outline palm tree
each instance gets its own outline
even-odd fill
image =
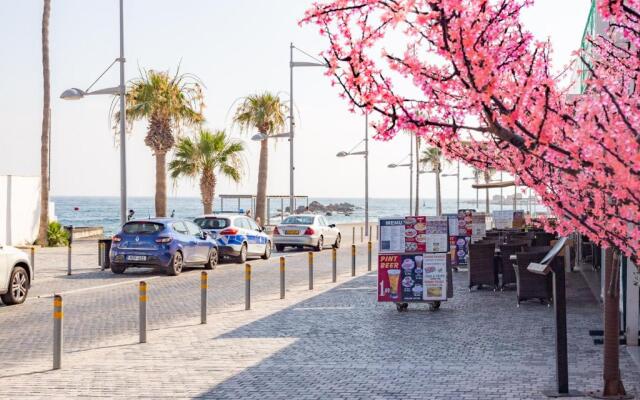
[[[205,215],[212,213],[212,208],[217,180],[216,173],[227,177],[236,182],[241,181],[243,166],[242,154],[245,150],[243,143],[230,139],[224,130],[213,132],[202,128],[195,139],[187,137],[178,139],[174,158],[169,164],[169,171],[173,179],[185,176],[193,178],[200,177],[200,191]]]
[[[141,72],[141,76],[130,83],[127,95],[127,107],[126,114],[127,120],[131,123],[136,120],[147,119],[149,123],[147,133],[144,142],[152,150],[156,160],[156,179],[155,206],[156,216],[161,217],[166,216],[166,154],[175,146],[176,138],[183,126],[192,126],[200,124],[205,120],[201,112],[203,106],[202,85],[199,79],[193,75],[176,73],[173,77],[166,71],[145,70]],[[119,118],[118,112],[115,117]]]
[[[267,136],[275,134],[281,131],[285,124],[285,116],[288,109],[278,96],[267,92],[260,94],[256,94],[245,97],[237,109],[234,118],[234,123],[238,125],[242,131],[247,132],[253,129],[257,129],[259,133]],[[266,221],[266,200],[268,165],[268,140],[262,140],[260,150],[256,204],[256,219],[260,218],[261,221]]]
[[[49,192],[49,152],[50,130],[50,79],[49,56],[49,25],[51,0],[44,0],[42,22],[42,55],[43,77],[43,111],[41,141],[41,184],[40,205],[39,228],[37,243],[41,245],[48,245],[47,236],[49,218],[48,214]]]
[[[430,166],[431,170],[435,173],[436,189],[436,215],[438,216],[442,215],[442,203],[441,194],[440,175],[442,171],[443,165],[442,154],[440,149],[435,147],[430,148],[426,149],[422,152],[422,156],[419,161],[423,164]]]

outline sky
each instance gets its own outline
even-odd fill
[[[252,194],[256,191],[259,144],[232,126],[231,120],[237,100],[249,94],[266,91],[277,93],[287,102],[289,94],[289,42],[315,56],[328,46],[314,26],[299,26],[298,22],[313,1],[306,0],[124,0],[126,79],[136,77],[140,69],[175,70],[180,63],[181,71],[196,74],[205,85],[205,116],[210,129],[224,129],[247,144],[245,175],[240,185],[223,178],[218,181],[217,194]],[[50,45],[52,114],[51,191],[54,196],[117,196],[119,192],[119,152],[109,120],[110,96],[91,96],[78,101],[64,101],[58,96],[69,87],[87,88],[119,54],[118,0],[52,0],[50,27]],[[338,151],[350,149],[364,138],[364,117],[348,112],[348,105],[320,68],[297,68],[294,73],[294,99],[296,111],[295,176],[296,194],[317,197],[361,197],[364,189],[364,162],[362,157],[335,158]],[[38,176],[40,168],[40,141],[42,117],[41,0],[0,0],[0,174]],[[555,61],[559,65],[568,63],[572,52],[578,47],[589,8],[589,0],[538,0],[524,15],[525,26],[541,40],[551,39]],[[407,198],[409,188],[407,168],[388,169],[387,164],[401,161],[409,152],[409,137],[403,134],[390,142],[370,141],[370,196],[381,198]],[[137,122],[127,140],[128,192],[129,196],[151,196],[154,192],[155,163],[150,151],[143,143],[147,123]],[[289,143],[281,140],[270,146],[268,195],[289,194]],[[200,196],[197,182],[189,180],[169,181],[169,197]],[[119,78],[117,64],[96,84],[95,88],[117,86]],[[421,196],[435,198],[432,173],[421,176]],[[456,178],[443,178],[443,198],[456,198]],[[461,185],[461,198],[476,197],[469,180]],[[461,176],[471,176],[470,170],[463,166]],[[297,53],[296,60],[305,61],[305,56]]]

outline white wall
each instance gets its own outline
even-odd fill
[[[37,236],[39,221],[39,213],[40,181],[39,177],[28,177],[22,176],[0,175],[0,243],[11,245],[18,245],[31,244],[36,240]]]

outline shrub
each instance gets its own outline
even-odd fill
[[[64,246],[68,245],[68,239],[69,241],[68,233],[60,223],[56,221],[49,222],[47,233],[48,246],[52,246],[55,247],[60,246]]]

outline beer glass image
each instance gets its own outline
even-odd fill
[[[396,300],[394,299],[398,299],[398,288],[399,280],[401,272],[399,269],[391,269],[387,271],[389,281],[390,289],[390,298]]]

